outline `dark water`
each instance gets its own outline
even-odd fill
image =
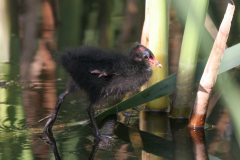
[[[50,142],[42,132],[45,122],[38,123],[37,121],[51,113],[55,104],[58,95],[64,91],[66,78],[60,77],[54,80],[45,80],[43,76],[42,79],[29,83],[22,84],[18,81],[7,81],[1,80],[0,119],[0,155],[1,159],[13,160],[18,159],[55,159],[52,148],[57,148],[58,156],[62,159],[88,159],[92,153],[92,146],[95,144],[92,135],[92,125],[85,122],[88,120],[86,109],[88,105],[88,101],[83,93],[68,96],[62,105],[53,129],[53,135],[57,146],[54,147],[54,140]],[[160,114],[141,111],[140,114],[141,119],[139,121],[139,116],[127,117],[119,115],[118,122],[116,115],[109,116],[98,124],[101,128],[102,133],[113,135],[114,140],[106,140],[101,143],[95,155],[95,159],[194,159],[222,159],[226,160],[233,159],[240,159],[239,148],[233,131],[232,124],[228,110],[220,106],[216,106],[207,122],[214,124],[210,129],[200,130],[188,130],[186,121],[179,122],[169,119],[166,114]],[[106,108],[104,105],[96,108],[98,112]],[[133,110],[136,115],[138,111]]]

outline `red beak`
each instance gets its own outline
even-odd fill
[[[153,57],[152,59],[149,59],[149,62],[151,66],[156,66],[160,68],[163,68],[161,64]]]

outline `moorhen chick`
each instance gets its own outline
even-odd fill
[[[94,130],[93,134],[96,138],[101,139],[101,135],[97,126],[94,116],[93,106],[101,100],[105,100],[109,97],[117,97],[131,91],[136,91],[140,89],[140,87],[148,81],[152,74],[151,66],[157,66],[162,68],[161,64],[156,60],[153,54],[149,49],[142,45],[137,45],[131,49],[129,55],[125,55],[120,53],[114,53],[95,47],[90,46],[86,46],[71,50],[67,50],[65,54],[62,55],[60,60],[62,65],[66,71],[71,75],[71,79],[68,83],[66,91],[59,96],[54,110],[53,110],[52,114],[40,120],[39,122],[48,119],[43,131],[51,130],[61,104],[65,96],[69,93],[80,90],[80,89],[85,91],[90,101],[90,104],[87,110],[91,121],[93,124]]]

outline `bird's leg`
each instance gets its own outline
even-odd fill
[[[60,109],[61,104],[63,101],[65,97],[69,92],[67,89],[66,91],[59,96],[55,107],[52,113],[53,114],[51,114],[48,116],[38,121],[39,122],[41,122],[45,120],[45,119],[49,119],[48,120],[43,130],[43,132],[46,132],[52,130],[52,127],[56,119],[58,113],[59,107]]]
[[[93,125],[93,130],[94,128],[93,135],[96,139],[101,141],[102,139],[106,139],[110,140],[114,139],[110,136],[108,135],[101,135],[97,125],[96,121],[94,117],[94,114],[93,103],[91,103],[88,108],[87,110],[88,112],[89,117]]]
[[[92,151],[88,160],[94,160],[95,155],[98,150],[100,142],[102,141],[98,139],[95,139],[94,141],[94,145],[92,147]]]
[[[116,104],[116,109],[117,121],[118,123],[120,120],[120,118],[118,114],[118,104]]]
[[[93,125],[94,130],[93,134],[97,139],[101,139],[101,135],[99,130],[95,119],[94,116],[93,103],[91,103],[88,108],[87,110],[88,112],[89,117]]]

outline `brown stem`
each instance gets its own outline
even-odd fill
[[[228,3],[228,6],[222,22],[217,36],[215,41],[208,61],[201,79],[198,90],[192,114],[190,120],[189,127],[196,128],[203,127],[205,122],[206,114],[211,93],[216,82],[218,71],[221,61],[226,45],[226,41],[227,41],[233,15],[235,8],[236,7]]]

